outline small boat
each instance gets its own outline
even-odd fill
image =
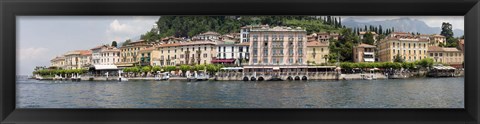
[[[128,81],[128,79],[124,77],[123,77],[120,75],[124,72],[121,70],[119,70],[118,73],[119,74],[118,81]]]
[[[155,80],[159,81],[162,80],[168,80],[170,76],[170,73],[166,72],[164,73],[160,73],[158,70],[156,77],[155,75]]]

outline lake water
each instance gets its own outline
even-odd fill
[[[80,82],[62,81],[42,81],[19,78],[17,82],[17,108],[464,108],[464,77],[458,78],[427,78],[388,80],[356,80],[322,81],[318,80],[302,81],[265,81],[259,82],[245,81],[202,81],[198,82],[176,81],[132,81],[128,82],[106,81],[84,81]]]

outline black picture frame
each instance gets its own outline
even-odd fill
[[[232,123],[329,123],[339,124],[348,123],[398,124],[402,123],[425,124],[479,124],[479,119],[478,70],[478,66],[480,23],[479,16],[480,6],[477,0],[332,0],[204,0],[200,1],[194,0],[94,0],[0,0],[0,29],[0,81],[0,119],[2,124],[41,123],[150,123]],[[444,15],[456,15],[465,16],[465,39],[466,43],[465,50],[465,109],[19,109],[15,109],[16,45],[16,17],[22,15],[36,15],[40,16],[47,15]]]

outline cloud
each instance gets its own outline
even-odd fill
[[[44,56],[49,50],[47,48],[39,47],[30,47],[28,48],[21,48],[19,51],[19,53],[20,61],[31,60],[40,59],[38,58],[44,57]]]
[[[106,30],[106,34],[107,40],[112,41],[124,41],[131,38],[139,36],[145,33],[150,30],[153,26],[153,24],[157,21],[159,17],[157,16],[131,16],[133,17],[121,18],[113,19]]]

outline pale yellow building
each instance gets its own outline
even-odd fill
[[[362,43],[353,48],[353,58],[354,62],[375,62],[375,52],[376,46],[371,45]]]
[[[428,55],[435,61],[433,62],[437,62],[450,65],[451,66],[458,67],[462,67],[462,63],[464,62],[464,56],[462,51],[456,48],[450,48],[434,46],[430,46],[428,49]]]
[[[64,54],[65,58],[65,64],[64,69],[87,69],[90,67],[91,63],[91,61],[92,51],[88,50],[77,50],[73,51],[70,51]]]
[[[306,64],[313,64],[311,65],[327,63],[328,61],[329,48],[327,42],[321,42],[314,40],[310,41],[308,41],[306,45],[307,47],[307,59],[308,63]]]
[[[159,55],[159,65],[162,66],[171,65],[194,64],[210,64],[212,60],[212,58],[216,56],[216,42],[212,41],[193,41],[189,42],[184,42],[168,44],[161,44],[155,47],[160,52]]]
[[[428,43],[430,42],[426,39],[424,39],[406,36],[399,35],[395,36],[392,36],[393,32],[390,36],[385,39],[381,40],[377,45],[378,47],[378,55],[379,61],[384,62],[393,62],[395,58],[395,57],[398,53],[405,61],[410,62],[423,59],[427,57]]]
[[[65,58],[62,54],[62,56],[58,56],[54,58],[50,61],[51,63],[50,67],[51,66],[52,67],[65,68]]]
[[[306,30],[299,27],[295,28],[287,27],[274,27],[272,28],[267,28],[253,29],[249,31],[250,37],[250,56],[249,65],[302,65],[306,65],[306,50],[307,34]]]
[[[429,46],[439,46],[439,44],[445,44],[446,42],[446,37],[438,34],[433,34],[435,35],[431,35],[430,38]]]
[[[125,46],[120,47],[120,62],[115,63],[115,65],[122,67],[130,67],[135,65],[140,64],[140,59],[141,57],[138,51],[154,46],[149,44],[145,41],[136,41],[138,42],[133,42]]]
[[[140,57],[140,65],[145,66],[149,65],[152,66],[160,66],[160,51],[154,47],[150,47],[139,51]]]

